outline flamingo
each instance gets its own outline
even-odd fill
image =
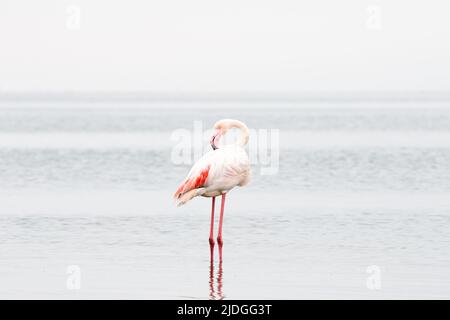
[[[214,224],[215,198],[221,195],[221,205],[218,232],[217,241],[219,249],[220,262],[222,259],[222,250],[223,244],[222,231],[225,201],[227,193],[236,186],[244,186],[248,184],[250,180],[250,168],[249,159],[244,147],[248,143],[249,135],[249,129],[243,122],[231,119],[223,119],[216,122],[214,125],[215,130],[210,142],[212,150],[203,155],[193,166],[185,179],[179,186],[174,195],[176,201],[178,206],[183,205],[193,198],[199,196],[208,197],[212,197],[212,203],[210,229],[209,241],[211,254],[211,260],[213,260],[213,252],[215,243],[213,234]],[[234,143],[219,147],[218,145],[220,138],[224,136],[230,128],[237,128],[241,130],[241,134],[238,140]]]

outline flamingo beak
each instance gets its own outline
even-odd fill
[[[214,150],[218,149],[218,147],[216,145],[216,140],[220,135],[220,130],[216,130],[212,137],[211,138],[210,142],[211,146],[213,149]]]

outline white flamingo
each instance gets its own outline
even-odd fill
[[[185,179],[175,192],[174,197],[180,206],[197,196],[212,197],[212,203],[210,233],[209,239],[211,254],[211,259],[213,259],[214,237],[213,239],[215,197],[222,195],[221,208],[217,241],[219,248],[220,261],[222,261],[222,245],[223,247],[222,230],[225,200],[227,192],[236,186],[245,186],[250,180],[250,168],[249,159],[244,147],[247,143],[249,138],[249,131],[246,125],[240,121],[229,119],[224,119],[215,123],[214,127],[215,131],[210,141],[210,143],[213,149],[207,153],[195,163]],[[233,144],[218,147],[219,140],[230,128],[237,128],[241,130],[241,137]]]

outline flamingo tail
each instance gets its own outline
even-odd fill
[[[193,198],[197,196],[199,196],[205,193],[206,189],[204,188],[197,188],[199,189],[194,189],[187,192],[179,196],[179,197],[177,200],[177,207],[179,207],[183,205],[189,201]]]
[[[199,172],[199,173],[189,177],[179,186],[174,195],[174,199],[178,202],[178,206],[184,204],[191,199],[196,196],[203,194],[205,191],[204,185],[208,177],[210,166],[208,166]]]

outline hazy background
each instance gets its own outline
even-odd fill
[[[0,89],[3,93],[14,92],[121,91],[170,92],[223,92],[227,93],[260,92],[397,91],[402,92],[431,91],[450,92],[450,22],[448,18],[449,2],[444,0],[419,1],[415,0],[373,1],[352,0],[340,1],[322,0],[310,2],[300,1],[233,0],[227,1],[206,0],[126,1],[96,0],[50,1],[1,0],[0,6]]]

